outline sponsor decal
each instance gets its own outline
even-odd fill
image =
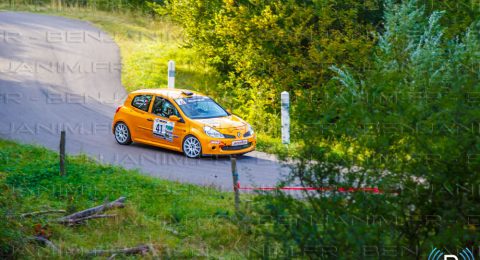
[[[181,106],[181,105],[185,105],[187,103],[182,99],[184,98],[177,98],[179,99],[175,99],[176,103]]]

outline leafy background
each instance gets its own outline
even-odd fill
[[[166,63],[170,58],[177,61],[178,87],[191,88],[209,94],[254,125],[259,135],[259,147],[289,157],[295,163],[292,174],[281,185],[300,182],[307,186],[368,187],[375,186],[386,192],[382,194],[356,193],[307,193],[299,200],[281,192],[256,195],[251,207],[244,208],[240,225],[247,236],[264,249],[259,251],[259,257],[368,258],[363,249],[396,249],[394,258],[422,258],[434,247],[455,251],[469,246],[478,255],[478,227],[480,170],[479,141],[480,46],[479,41],[480,5],[478,1],[460,0],[429,1],[425,0],[391,1],[275,0],[267,1],[221,0],[111,1],[104,0],[72,1],[12,1],[5,5],[8,9],[22,8],[26,10],[53,13],[89,20],[113,34],[122,51],[123,72],[122,81],[128,90],[165,85]],[[279,94],[285,90],[290,92],[292,104],[292,146],[288,149],[279,144]],[[9,227],[16,224],[6,221],[3,225]],[[5,202],[4,207],[14,207]]]

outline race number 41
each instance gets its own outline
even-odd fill
[[[153,129],[153,134],[161,138],[165,139],[169,141],[172,141],[173,135],[174,122],[171,122],[157,118],[154,120]]]

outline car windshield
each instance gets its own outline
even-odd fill
[[[175,99],[175,101],[187,117],[194,119],[202,119],[209,118],[224,117],[229,115],[223,108],[210,98],[202,96],[191,96],[193,97],[179,98]]]

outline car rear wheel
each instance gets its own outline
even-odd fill
[[[201,144],[200,141],[194,136],[190,135],[186,137],[183,142],[183,151],[186,156],[190,158],[196,158],[200,157],[202,150]]]
[[[114,134],[115,132],[115,138],[118,143],[123,145],[127,145],[132,143],[130,132],[126,124],[122,122],[120,122],[115,125],[115,129]]]

